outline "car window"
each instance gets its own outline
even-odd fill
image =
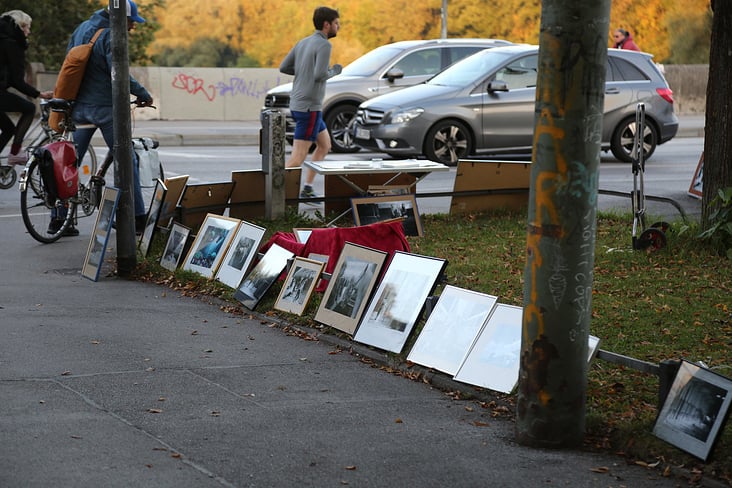
[[[532,55],[515,61],[502,68],[496,72],[495,79],[505,82],[509,90],[531,87],[535,87],[537,82],[537,66],[538,56]]]
[[[444,62],[443,69],[448,66],[477,52],[487,48],[487,46],[456,46],[458,47],[453,47],[443,50],[446,54]]]
[[[397,62],[394,67],[402,70],[405,77],[431,75],[438,73],[441,69],[440,51],[439,48],[429,48],[410,53]]]
[[[434,77],[426,83],[430,84],[448,86],[466,86],[469,84],[476,83],[503,64],[511,54],[507,53],[497,53],[492,49],[486,49],[464,59],[451,66]]]
[[[365,54],[343,68],[341,75],[354,76],[367,76],[371,75],[383,66],[389,60],[398,55],[402,50],[401,48],[388,46],[382,46]]]
[[[619,81],[647,81],[649,79],[641,70],[631,63],[626,60],[619,58],[612,58],[608,57],[608,61],[611,66],[610,70],[612,74],[612,77],[607,77],[608,80]]]

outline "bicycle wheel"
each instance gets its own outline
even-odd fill
[[[89,180],[91,176],[96,174],[98,166],[97,165],[97,156],[93,146],[90,144],[85,155],[78,168],[79,179],[79,183],[87,187],[89,186]]]
[[[38,165],[38,160],[32,159],[28,166],[25,174],[21,180],[21,213],[24,224],[29,234],[36,240],[42,243],[51,243],[63,236],[67,228],[72,224],[76,210],[76,202],[70,199],[64,201],[48,202],[48,198]]]
[[[0,189],[9,189],[14,185],[17,178],[17,175],[13,166],[8,166],[0,164]]]

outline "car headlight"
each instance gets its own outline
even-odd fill
[[[420,108],[416,108],[412,109],[406,110],[393,113],[391,117],[391,123],[407,123],[412,120],[418,117],[423,113],[424,113],[424,109]]]

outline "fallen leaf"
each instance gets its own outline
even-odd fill
[[[481,421],[475,421],[474,420],[473,425],[480,427],[485,427],[489,426],[489,424],[485,422]]]
[[[357,467],[353,465],[350,465],[345,467],[346,470],[352,470],[352,471],[357,469]]]
[[[603,466],[602,467],[590,468],[591,471],[597,473],[608,473],[610,468]]]
[[[92,340],[91,343],[92,345],[96,345],[100,344],[100,341],[96,340]]]
[[[466,405],[465,410],[469,412],[473,412],[474,411],[473,407],[467,406]]]
[[[160,402],[166,401],[166,398],[164,397],[159,397],[158,400]]]
[[[71,372],[67,370],[67,371],[62,372],[61,375],[63,376],[67,376],[72,374]]]
[[[182,455],[179,453],[172,453],[171,456],[172,458],[176,458],[177,459],[182,458]]]
[[[82,437],[77,435],[71,435],[70,437],[73,439],[82,439]]]
[[[197,335],[198,333],[198,331],[197,330],[193,330],[191,333],[191,335]]]
[[[218,417],[220,416],[220,412],[218,411],[212,411],[211,414],[211,416]]]
[[[403,424],[403,420],[401,418],[397,418],[395,421],[395,423],[401,424],[402,422]]]
[[[152,408],[151,408],[147,410],[148,413],[157,414],[162,413],[162,409]]]

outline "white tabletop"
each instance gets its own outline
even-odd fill
[[[367,174],[382,173],[428,173],[438,171],[449,171],[449,167],[437,162],[425,160],[408,159],[406,160],[381,160],[359,161],[335,161],[331,160],[311,162],[306,160],[303,164],[319,174],[326,175],[341,175],[365,173]]]

